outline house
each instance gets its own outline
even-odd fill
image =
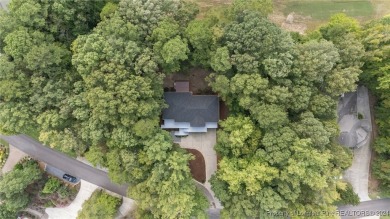
[[[219,98],[215,95],[193,95],[189,90],[189,81],[174,82],[176,92],[164,92],[164,98],[169,107],[163,110],[162,118],[163,120],[163,124],[160,128],[167,129],[171,129],[176,130],[174,134],[177,136],[186,136],[190,133],[205,133],[209,129],[215,129],[218,127],[219,115]]]
[[[368,145],[370,140],[372,130],[371,123],[371,117],[369,105],[369,101],[368,92],[367,88],[363,87],[358,87],[357,91],[344,94],[341,98],[338,105],[338,122],[340,130],[340,134],[339,139],[340,144],[350,148],[359,148],[365,145]]]

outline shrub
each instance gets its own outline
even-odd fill
[[[351,184],[349,182],[344,190],[340,189],[337,189],[340,195],[340,199],[336,204],[346,205],[349,204],[356,206],[357,205],[360,203],[360,200],[358,196],[353,190],[353,188]]]
[[[82,210],[79,212],[78,219],[93,219],[97,218],[102,219],[109,219],[114,218],[116,212],[121,202],[122,201],[118,198],[111,196],[106,193],[102,191],[95,191],[92,195],[89,200],[85,201],[83,205]]]
[[[50,177],[47,182],[46,182],[44,187],[42,191],[42,193],[47,194],[52,194],[56,192],[60,187],[61,186],[61,182],[56,178],[52,177]]]
[[[60,187],[57,191],[58,194],[60,198],[64,198],[68,197],[70,193],[67,187],[63,185],[63,186]]]

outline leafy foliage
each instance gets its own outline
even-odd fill
[[[81,211],[79,211],[77,218],[82,219],[91,219],[95,218],[110,219],[114,217],[121,202],[119,198],[111,196],[104,192],[100,190],[99,191],[95,191],[89,199],[83,203],[83,205]]]
[[[51,177],[50,177],[45,184],[44,189],[43,187],[42,193],[47,194],[51,194],[55,192],[60,188],[61,184],[61,183],[57,178]]]
[[[336,178],[351,164],[351,155],[335,142],[339,133],[335,123],[336,111],[336,97],[345,92],[353,91],[360,72],[362,45],[348,47],[339,43],[342,37],[357,39],[352,30],[344,34],[333,29],[345,21],[334,18],[335,24],[331,24],[316,38],[294,42],[289,35],[256,13],[248,11],[237,16],[235,20],[225,26],[214,57],[210,61],[211,65],[217,73],[212,74],[208,79],[213,90],[219,94],[229,107],[232,113],[226,120],[220,123],[222,130],[218,131],[216,150],[222,158],[219,164],[219,168],[211,181],[213,190],[224,206],[221,213],[224,217],[251,218],[272,218],[267,212],[278,211],[290,212],[298,209],[303,212],[335,209],[334,203],[344,190],[338,190]],[[231,64],[224,68],[221,61]]]
[[[221,123],[216,150],[221,157],[219,168],[211,181],[212,189],[225,207],[221,214],[227,218],[268,218],[268,211],[332,211],[336,200],[342,199],[352,203],[356,197],[336,179],[351,162],[351,155],[336,143],[338,132],[335,116],[337,96],[355,90],[358,78],[381,94],[381,104],[378,111],[381,136],[375,145],[380,156],[373,168],[385,187],[389,185],[388,142],[389,91],[388,62],[388,17],[360,28],[358,21],[341,14],[333,16],[329,23],[306,36],[292,36],[265,18],[272,9],[272,0],[234,0],[231,6],[212,11],[202,19],[195,19],[198,9],[194,4],[180,0],[124,0],[91,4],[87,1],[69,0],[52,1],[12,0],[8,13],[0,14],[0,132],[9,134],[38,130],[41,141],[65,152],[85,156],[95,165],[106,166],[113,181],[130,185],[128,195],[138,201],[138,218],[206,218],[205,209],[209,206],[205,198],[192,182],[188,162],[192,157],[173,143],[169,134],[159,128],[159,115],[166,106],[162,100],[164,74],[178,72],[188,65],[210,68],[216,71],[207,78],[210,85],[228,105],[231,115]],[[0,182],[0,197],[15,198],[15,202],[0,206],[0,217],[11,213],[26,205],[28,198],[21,191],[28,185],[25,173],[21,168],[11,177],[4,175]],[[81,218],[111,218],[119,202],[100,193],[94,196],[80,214]],[[49,181],[46,191],[61,190],[54,181]],[[11,187],[1,186],[3,181],[13,183]]]
[[[18,166],[19,167],[5,174],[0,177],[0,198],[2,201],[0,205],[0,215],[11,215],[15,216],[17,212],[23,209],[28,205],[29,201],[29,196],[25,191],[28,186],[41,178],[42,176],[41,170],[39,168],[37,163],[32,161],[28,161]]]
[[[390,170],[390,162],[389,164],[390,153],[389,146],[390,142],[388,137],[390,133],[390,125],[389,121],[390,113],[390,83],[388,71],[389,67],[389,47],[390,39],[387,33],[390,29],[390,21],[389,17],[385,17],[385,18],[372,22],[366,25],[363,30],[363,43],[367,52],[366,51],[365,61],[361,78],[362,82],[372,90],[379,98],[377,107],[375,110],[376,119],[379,129],[379,136],[375,141],[374,148],[378,155],[373,164],[373,172],[380,181],[380,187],[385,192],[390,192],[390,180],[389,176]]]
[[[342,188],[338,189],[338,190],[340,194],[340,199],[337,203],[341,205],[349,205],[347,204],[353,205],[355,206],[359,204],[360,202],[359,196],[353,191],[353,188],[351,184],[347,183],[347,184],[346,188],[340,189]]]

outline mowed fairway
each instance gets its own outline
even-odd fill
[[[344,13],[350,16],[359,18],[364,19],[371,18],[375,14],[375,10],[370,0],[302,0],[298,1],[291,1],[287,2],[286,6],[283,11],[286,15],[292,12],[305,16],[309,16],[316,20],[326,20],[330,18],[333,14],[340,13]]]

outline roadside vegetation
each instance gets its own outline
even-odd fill
[[[373,21],[365,25],[365,29],[363,33],[363,41],[366,51],[366,60],[361,77],[361,81],[371,89],[378,98],[378,103],[375,112],[376,122],[378,126],[378,137],[375,142],[374,149],[378,156],[376,158],[373,163],[373,172],[380,181],[380,193],[390,198],[390,124],[389,120],[390,116],[390,77],[389,73],[390,65],[390,55],[389,51],[390,43],[390,18],[388,16],[382,19]]]
[[[0,218],[12,218],[27,207],[42,213],[44,213],[44,209],[48,207],[64,207],[71,203],[75,197],[78,191],[79,186],[73,187],[69,186],[59,179],[51,177],[41,170],[37,161],[33,160],[29,157],[26,157],[17,164],[12,171],[0,176],[0,199],[2,203],[0,206]]]
[[[9,144],[1,139],[0,140],[0,168],[1,170],[4,165],[8,157],[9,153]]]
[[[111,196],[105,192],[101,190],[97,191],[95,191],[89,199],[83,203],[82,210],[80,210],[77,219],[97,219],[95,218],[104,219],[110,219],[115,218],[118,208],[119,207],[121,203],[121,199],[116,197]]]
[[[207,218],[206,210],[210,205],[201,192],[197,190],[191,177],[188,163],[192,156],[173,142],[170,134],[159,127],[159,116],[166,105],[163,100],[163,78],[191,67],[205,68],[213,72],[207,79],[212,91],[218,94],[228,107],[230,114],[226,120],[220,122],[216,150],[220,158],[219,168],[211,181],[212,189],[224,207],[221,214],[225,218],[276,218],[270,212],[331,212],[336,210],[336,203],[356,204],[356,197],[349,185],[338,179],[344,170],[350,166],[352,158],[350,151],[337,143],[338,131],[336,108],[338,97],[343,93],[355,90],[359,79],[381,95],[379,122],[382,136],[375,145],[380,156],[374,169],[384,187],[389,186],[389,152],[386,135],[389,102],[388,53],[388,17],[362,26],[354,19],[343,14],[333,15],[328,23],[305,35],[286,32],[266,18],[272,11],[272,2],[268,0],[235,0],[230,4],[199,16],[199,8],[195,4],[180,0],[139,0],[99,1],[93,5],[86,1],[52,1],[12,0],[9,6],[9,12],[0,14],[0,133],[34,133],[42,142],[66,153],[84,156],[93,164],[108,167],[110,179],[117,183],[129,185],[128,196],[137,201],[136,218]],[[41,178],[41,172],[26,177],[22,167],[2,177],[2,181],[23,180],[15,192],[0,189],[1,198],[13,198],[19,194],[17,201],[0,205],[4,215],[16,213],[28,204],[27,196],[23,192],[29,184]],[[120,203],[100,191],[86,202],[79,218],[110,217]],[[54,179],[50,179],[42,185],[42,194],[62,194],[60,184]],[[33,173],[35,167],[27,167]]]
[[[1,202],[0,207],[0,218],[13,218],[20,211],[27,207],[29,203],[31,196],[28,192],[28,187],[38,181],[42,178],[42,173],[38,165],[35,161],[27,159],[17,165],[15,169],[1,176],[0,177],[0,198]]]

